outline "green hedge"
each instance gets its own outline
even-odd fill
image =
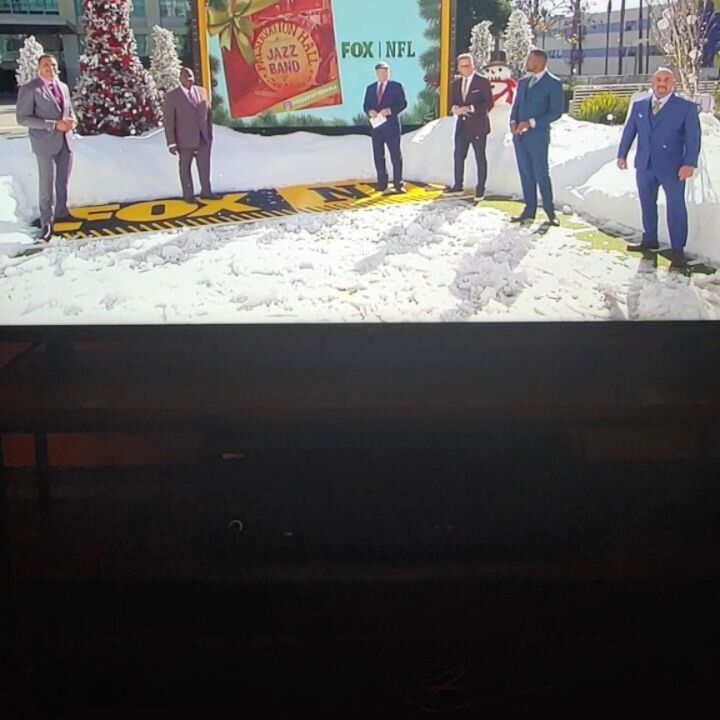
[[[611,125],[622,124],[626,118],[630,103],[630,97],[620,97],[610,92],[608,92],[584,99],[576,112],[577,119],[596,123]]]

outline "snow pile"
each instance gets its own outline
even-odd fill
[[[427,322],[442,321],[720,318],[720,276],[675,277],[622,253],[596,251],[563,228],[552,228],[544,237],[524,228],[508,227],[506,215],[491,209],[480,211],[461,201],[442,201],[315,215],[302,215],[251,224],[76,242],[58,241],[39,255],[18,258],[0,257],[0,324],[79,324],[400,321]]]

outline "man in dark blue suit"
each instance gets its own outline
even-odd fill
[[[543,206],[550,225],[558,226],[559,222],[555,214],[552,187],[549,173],[548,156],[551,123],[560,118],[564,107],[564,95],[561,81],[547,71],[547,54],[537,49],[530,52],[526,61],[527,75],[520,80],[510,117],[518,168],[521,180],[525,206],[521,214],[512,218],[513,222],[528,224],[534,220],[537,209],[537,193],[539,188]]]
[[[658,249],[658,222],[657,199],[660,186],[665,191],[667,205],[667,220],[672,250],[671,270],[686,266],[684,250],[687,238],[688,224],[685,196],[686,181],[692,177],[697,166],[701,143],[701,129],[696,105],[674,94],[676,80],[672,71],[660,67],[653,76],[653,93],[650,97],[636,101],[631,107],[618,150],[618,167],[627,170],[627,157],[636,135],[638,140],[635,164],[644,231],[641,244],[627,248],[633,252]]]
[[[377,189],[384,193],[388,188],[388,176],[385,154],[385,146],[387,146],[393,166],[393,182],[395,193],[405,193],[402,178],[401,129],[400,114],[406,109],[407,103],[403,87],[400,83],[390,80],[390,67],[382,61],[375,66],[377,81],[367,87],[363,109],[375,125],[372,130],[372,143],[378,183]],[[377,124],[383,118],[384,122]]]

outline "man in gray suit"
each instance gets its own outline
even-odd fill
[[[67,205],[68,185],[72,163],[71,134],[76,125],[76,119],[67,85],[59,80],[57,62],[51,55],[42,55],[38,64],[38,77],[23,85],[19,90],[16,108],[16,118],[19,125],[28,127],[32,151],[37,159],[39,174],[39,196],[41,232],[40,239],[48,241],[52,232],[52,223],[69,216]]]
[[[201,184],[201,197],[207,199],[217,199],[217,195],[212,192],[210,178],[210,162],[213,133],[212,122],[212,108],[205,89],[194,84],[194,74],[190,68],[182,68],[180,75],[181,86],[167,93],[164,102],[164,126],[169,152],[179,156],[179,170],[183,199],[188,202],[194,202],[194,189],[191,168],[194,158],[196,162]]]

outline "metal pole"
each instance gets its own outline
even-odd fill
[[[638,37],[638,48],[637,52],[638,72],[639,76],[643,74],[643,49],[642,45],[643,33],[643,0],[640,0],[639,4]]]
[[[610,31],[610,27],[612,8],[612,0],[608,0],[607,10],[606,33],[605,63],[605,68],[604,72],[605,76],[608,76],[609,70],[609,51]]]
[[[620,31],[618,53],[618,75],[622,75],[623,69],[624,40],[625,13],[626,5],[625,0],[621,0],[620,21]]]

